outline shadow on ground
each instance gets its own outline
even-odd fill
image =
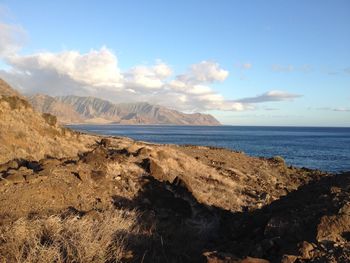
[[[130,200],[117,196],[113,198],[115,207],[125,209],[138,209],[141,213],[138,224],[142,229],[144,234],[128,237],[129,243],[129,249],[134,253],[133,262],[207,262],[206,257],[202,254],[208,251],[217,251],[224,252],[228,261],[211,261],[215,262],[241,262],[234,258],[246,258],[247,256],[266,259],[272,262],[281,262],[283,257],[295,260],[287,262],[330,262],[332,258],[339,262],[348,262],[350,254],[349,246],[350,221],[344,226],[334,226],[332,234],[340,236],[334,239],[321,236],[327,231],[329,225],[323,226],[320,222],[325,218],[337,218],[345,213],[338,212],[350,202],[350,172],[345,174],[326,177],[308,184],[272,203],[258,210],[233,213],[215,207],[211,207],[198,203],[182,182],[176,179],[172,184],[158,181],[150,176],[144,178],[146,182],[143,188],[135,199]],[[118,233],[124,237],[127,233]],[[338,244],[342,238],[343,245]]]

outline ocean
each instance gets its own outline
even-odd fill
[[[350,128],[310,127],[264,127],[242,126],[176,126],[154,125],[69,125],[68,127],[77,130],[106,135],[126,136],[138,140],[163,144],[204,145],[228,148],[233,150],[240,151],[252,156],[260,156],[265,157],[282,156],[285,160],[287,164],[299,167],[304,167],[332,172],[350,171]]]

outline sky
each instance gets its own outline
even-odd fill
[[[350,126],[350,0],[289,0],[281,1],[241,0],[188,0],[166,1],[162,0],[70,1],[32,1],[0,0],[0,77],[25,94],[45,93],[54,96],[68,95],[95,96],[115,102],[129,102],[146,101],[186,112],[201,112],[211,114],[224,124],[233,125],[302,126]]]

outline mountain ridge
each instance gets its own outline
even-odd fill
[[[115,104],[107,100],[94,97],[86,97],[71,95],[67,96],[53,97],[46,95],[39,94],[29,97],[29,101],[37,111],[50,113],[56,115],[60,122],[70,124],[84,123],[95,124],[164,124],[173,125],[208,125],[212,126],[221,125],[211,114],[194,113],[190,114],[181,112],[158,105],[154,105],[147,102],[123,103]]]
[[[215,147],[153,144],[134,140],[125,137],[103,136],[81,133],[59,126],[54,115],[36,112],[28,101],[19,97],[0,79],[0,262],[88,262],[178,262],[237,263],[350,262],[350,173],[330,174],[319,171],[289,166],[281,157],[268,158],[250,157],[243,153]],[[42,95],[40,104],[43,108],[56,106],[55,101]],[[142,105],[152,111],[148,105]]]

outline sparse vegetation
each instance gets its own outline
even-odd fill
[[[26,135],[23,131],[19,131],[19,132],[15,134],[15,138],[18,139],[24,138]]]
[[[63,129],[57,125],[57,120],[55,116],[47,114],[43,115],[32,110],[28,102],[21,97],[9,96],[0,93],[0,146],[0,163],[6,162],[15,158],[32,158],[39,160],[48,154],[54,157],[72,156],[77,154],[81,150],[86,150],[86,140],[92,141],[91,136],[79,136],[79,138],[72,132],[63,131]],[[1,84],[0,89],[1,92]]]
[[[43,113],[42,116],[45,120],[50,126],[55,126],[57,123],[57,117],[49,113]]]
[[[270,160],[276,163],[285,164],[285,161],[283,157],[279,156],[275,156],[271,158],[270,159]]]
[[[79,218],[78,216],[71,216],[64,219],[57,215],[44,218],[33,218],[35,219],[22,218],[9,225],[2,226],[0,230],[0,262],[24,262],[28,263],[51,262],[80,263],[97,262],[120,262],[121,259],[128,257],[127,246],[128,241],[126,236],[119,233],[130,233],[138,230],[135,226],[135,221],[137,214],[135,211],[128,212],[121,210],[112,210],[114,211],[95,212]]]
[[[349,195],[350,173],[335,175],[309,169],[286,166],[283,158],[278,156],[269,159],[255,158],[221,148],[198,146],[159,145],[134,141],[126,138],[99,137],[63,129],[56,125],[56,119],[50,115],[44,116],[21,106],[18,110],[10,110],[20,104],[21,98],[5,100],[0,100],[0,263],[38,263],[44,262],[65,263],[160,262],[204,262],[204,255],[211,262],[270,262],[282,262],[321,262],[350,262],[350,244]],[[246,260],[247,255],[257,257],[252,261]]]
[[[12,110],[19,109],[23,107],[24,108],[29,108],[31,107],[29,103],[27,101],[16,96],[2,96],[1,99],[2,100],[7,102],[10,106]]]

